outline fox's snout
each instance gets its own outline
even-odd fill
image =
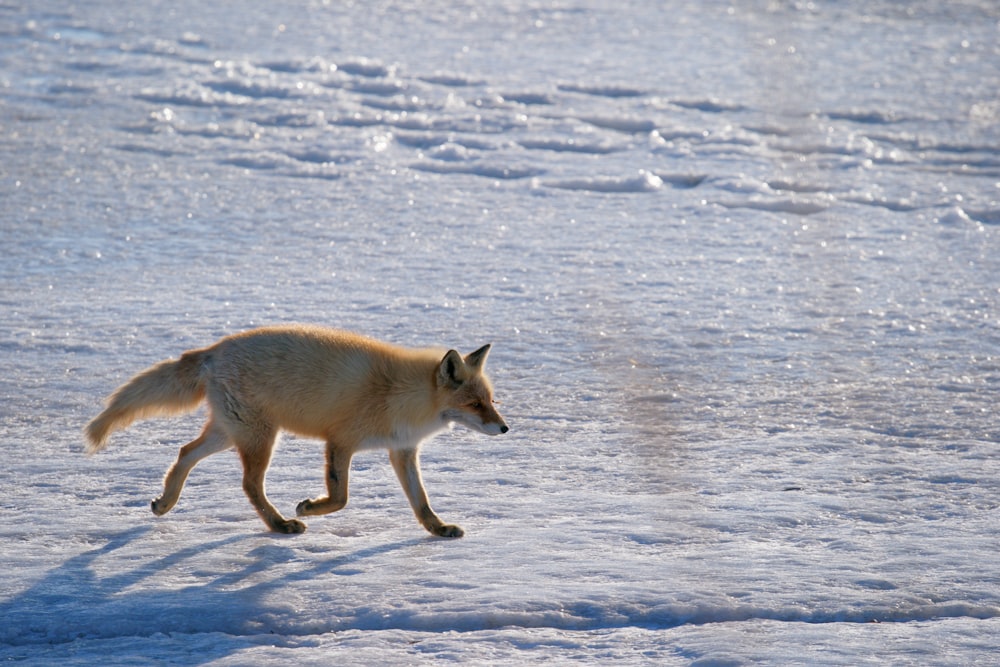
[[[508,433],[509,428],[505,422],[502,419],[497,422],[485,423],[483,426],[483,432],[489,435],[496,435]]]
[[[481,414],[472,415],[470,421],[473,422],[467,424],[485,434],[493,436],[503,434],[508,432],[509,428],[502,416],[494,410],[490,409],[488,414]]]
[[[496,435],[508,433],[509,428],[502,416],[490,405],[489,410],[490,414],[485,415],[483,427],[485,432],[491,435]]]
[[[473,412],[467,409],[449,409],[444,412],[443,416],[446,421],[462,425],[475,431],[492,436],[503,434],[509,432],[509,427],[500,415],[494,411],[488,415],[478,412]]]

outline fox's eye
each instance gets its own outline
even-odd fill
[[[475,401],[473,402],[468,406],[475,410],[478,410],[482,408],[482,403],[479,401]]]

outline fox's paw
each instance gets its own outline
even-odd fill
[[[340,510],[346,505],[346,500],[333,500],[329,498],[321,498],[319,499],[309,499],[301,501],[297,506],[296,511],[296,515],[300,517],[309,516],[315,516],[327,514]]]
[[[300,534],[306,532],[306,524],[295,519],[281,519],[271,524],[271,529],[275,532],[285,534]]]
[[[167,513],[173,507],[173,503],[167,503],[162,497],[154,499],[151,503],[151,511],[157,516],[161,516]]]
[[[433,529],[431,532],[437,536],[451,538],[459,538],[464,536],[464,531],[460,526],[444,524]]]
[[[313,502],[310,498],[302,501],[297,505],[296,510],[296,515],[300,517],[309,516],[313,507]]]

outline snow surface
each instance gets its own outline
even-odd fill
[[[0,2],[0,351],[0,447],[0,661],[29,664],[411,664],[423,662],[602,664],[990,664],[1000,648],[1000,470],[996,402],[1000,373],[1000,13],[995,2],[591,2],[142,2]],[[114,438],[108,451],[86,459],[80,430],[119,383],[153,362],[255,325],[292,321],[326,323],[411,345],[444,344],[468,351],[492,341],[489,365],[511,433],[490,439],[456,429],[424,449],[424,474],[436,510],[468,531],[461,541],[430,538],[414,520],[383,453],[355,458],[351,505],[294,537],[268,535],[241,492],[237,457],[222,453],[196,468],[175,511],[156,519],[147,507],[178,447],[196,434],[202,415],[145,422]],[[268,476],[271,499],[285,512],[323,488],[320,444],[287,437]]]

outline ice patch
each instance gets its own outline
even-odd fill
[[[256,118],[256,124],[264,126],[287,128],[322,127],[327,124],[327,120],[323,111],[319,110],[304,110],[300,111],[283,112]]]
[[[361,80],[348,83],[344,87],[352,92],[371,95],[384,96],[388,97],[404,93],[409,87],[406,82],[398,79],[374,79],[370,80]]]
[[[415,95],[400,95],[389,96],[385,98],[370,98],[366,99],[361,102],[365,107],[393,112],[415,112],[426,110],[429,106],[427,102],[421,98]]]
[[[915,210],[921,207],[910,199],[894,199],[869,193],[859,197],[855,196],[842,197],[843,201],[855,203],[870,206],[875,206],[896,212],[906,212]]]
[[[979,221],[975,220],[960,206],[953,206],[945,214],[937,218],[938,223],[948,226],[962,226],[967,225],[980,224]]]
[[[542,183],[543,186],[559,189],[585,191],[601,193],[644,193],[655,192],[661,189],[663,185],[663,180],[655,174],[641,169],[637,176],[623,178],[605,177],[565,180]]]
[[[187,83],[168,90],[149,88],[144,89],[135,95],[136,99],[160,105],[187,106],[196,107],[238,106],[245,106],[250,99],[246,96],[228,91],[215,91],[202,85],[191,83]]]
[[[719,204],[729,209],[750,209],[778,213],[785,213],[803,216],[812,215],[826,210],[833,204],[833,198],[826,199],[780,198],[753,197],[740,201],[720,201]]]
[[[389,114],[353,112],[348,114],[335,116],[328,121],[330,125],[346,127],[360,128],[387,124],[391,124],[393,117],[399,119],[399,115],[394,116]]]
[[[219,160],[220,164],[233,166],[252,171],[271,171],[285,176],[317,178],[329,180],[340,178],[341,175],[337,169],[337,165],[347,160],[319,151],[304,151],[300,153],[288,154],[259,151],[233,155]]]
[[[523,140],[519,142],[522,147],[535,150],[546,150],[560,152],[586,153],[598,155],[611,153],[622,149],[622,147],[604,142],[599,143],[579,142],[574,139],[536,139],[532,140]]]
[[[821,193],[826,192],[827,188],[823,186],[791,181],[776,179],[771,179],[766,182],[767,187],[775,191],[784,191],[798,193]]]
[[[643,91],[638,89],[625,86],[608,85],[559,84],[558,89],[565,92],[577,93],[594,96],[613,98],[620,98],[637,97],[643,95]]]
[[[708,178],[707,174],[670,174],[659,172],[656,174],[663,182],[668,184],[677,189],[688,189],[697,187],[703,183]]]
[[[687,100],[671,99],[670,103],[678,107],[710,113],[738,112],[745,110],[746,106],[736,103],[723,101],[718,99],[697,99]]]
[[[208,88],[218,93],[254,98],[276,98],[281,99],[289,97],[295,94],[294,90],[280,85],[247,79],[226,79],[215,81],[208,81],[203,84]]]
[[[321,57],[314,56],[307,58],[290,60],[266,62],[262,63],[261,67],[276,72],[293,74],[302,73],[326,73],[335,72],[338,68],[335,64]]]
[[[282,155],[263,153],[248,153],[234,156],[223,159],[221,163],[235,166],[246,169],[257,170],[270,170],[277,169],[288,164],[286,157]]]
[[[986,225],[1000,225],[1000,209],[965,209],[965,212],[969,219],[979,222]]]
[[[506,93],[502,94],[502,98],[507,101],[527,105],[551,105],[555,103],[553,99],[549,94],[542,92],[524,92],[522,93]]]
[[[543,173],[537,169],[499,166],[483,162],[471,164],[435,163],[425,162],[410,164],[410,169],[440,174],[458,174],[471,175],[501,180],[515,180],[533,177]]]
[[[887,591],[896,590],[898,587],[894,584],[888,581],[881,579],[861,579],[856,582],[857,585],[866,588],[874,590]]]
[[[178,124],[172,129],[179,135],[185,136],[200,137],[208,139],[252,139],[260,135],[260,129],[255,122],[238,119],[232,121],[202,124]]]
[[[468,148],[459,144],[447,142],[430,149],[427,154],[429,157],[440,160],[454,162],[470,160],[470,152]]]
[[[431,84],[452,87],[464,87],[475,86],[485,84],[482,80],[471,78],[463,75],[439,72],[432,75],[417,77],[422,81]]]
[[[747,194],[754,194],[772,196],[778,195],[768,182],[749,176],[742,174],[735,177],[727,178],[717,178],[713,180],[713,185],[721,190],[734,193]]]
[[[297,151],[292,150],[287,153],[287,155],[297,161],[323,165],[332,165],[351,161],[354,158],[345,156],[338,150],[319,147],[312,147]]]
[[[900,122],[901,118],[899,114],[893,111],[889,111],[869,109],[852,109],[843,111],[833,111],[826,113],[827,117],[833,120],[844,120],[857,123],[866,124],[890,124]]]
[[[200,34],[188,31],[183,33],[179,38],[178,43],[186,45],[207,48],[210,46],[206,39]]]
[[[387,78],[395,74],[396,68],[392,66],[388,66],[375,59],[365,58],[355,58],[336,64],[338,70],[347,74],[371,78]]]
[[[647,133],[656,130],[656,123],[651,120],[623,116],[617,117],[587,116],[578,118],[582,121],[599,128],[612,130],[624,133],[631,134]]]

